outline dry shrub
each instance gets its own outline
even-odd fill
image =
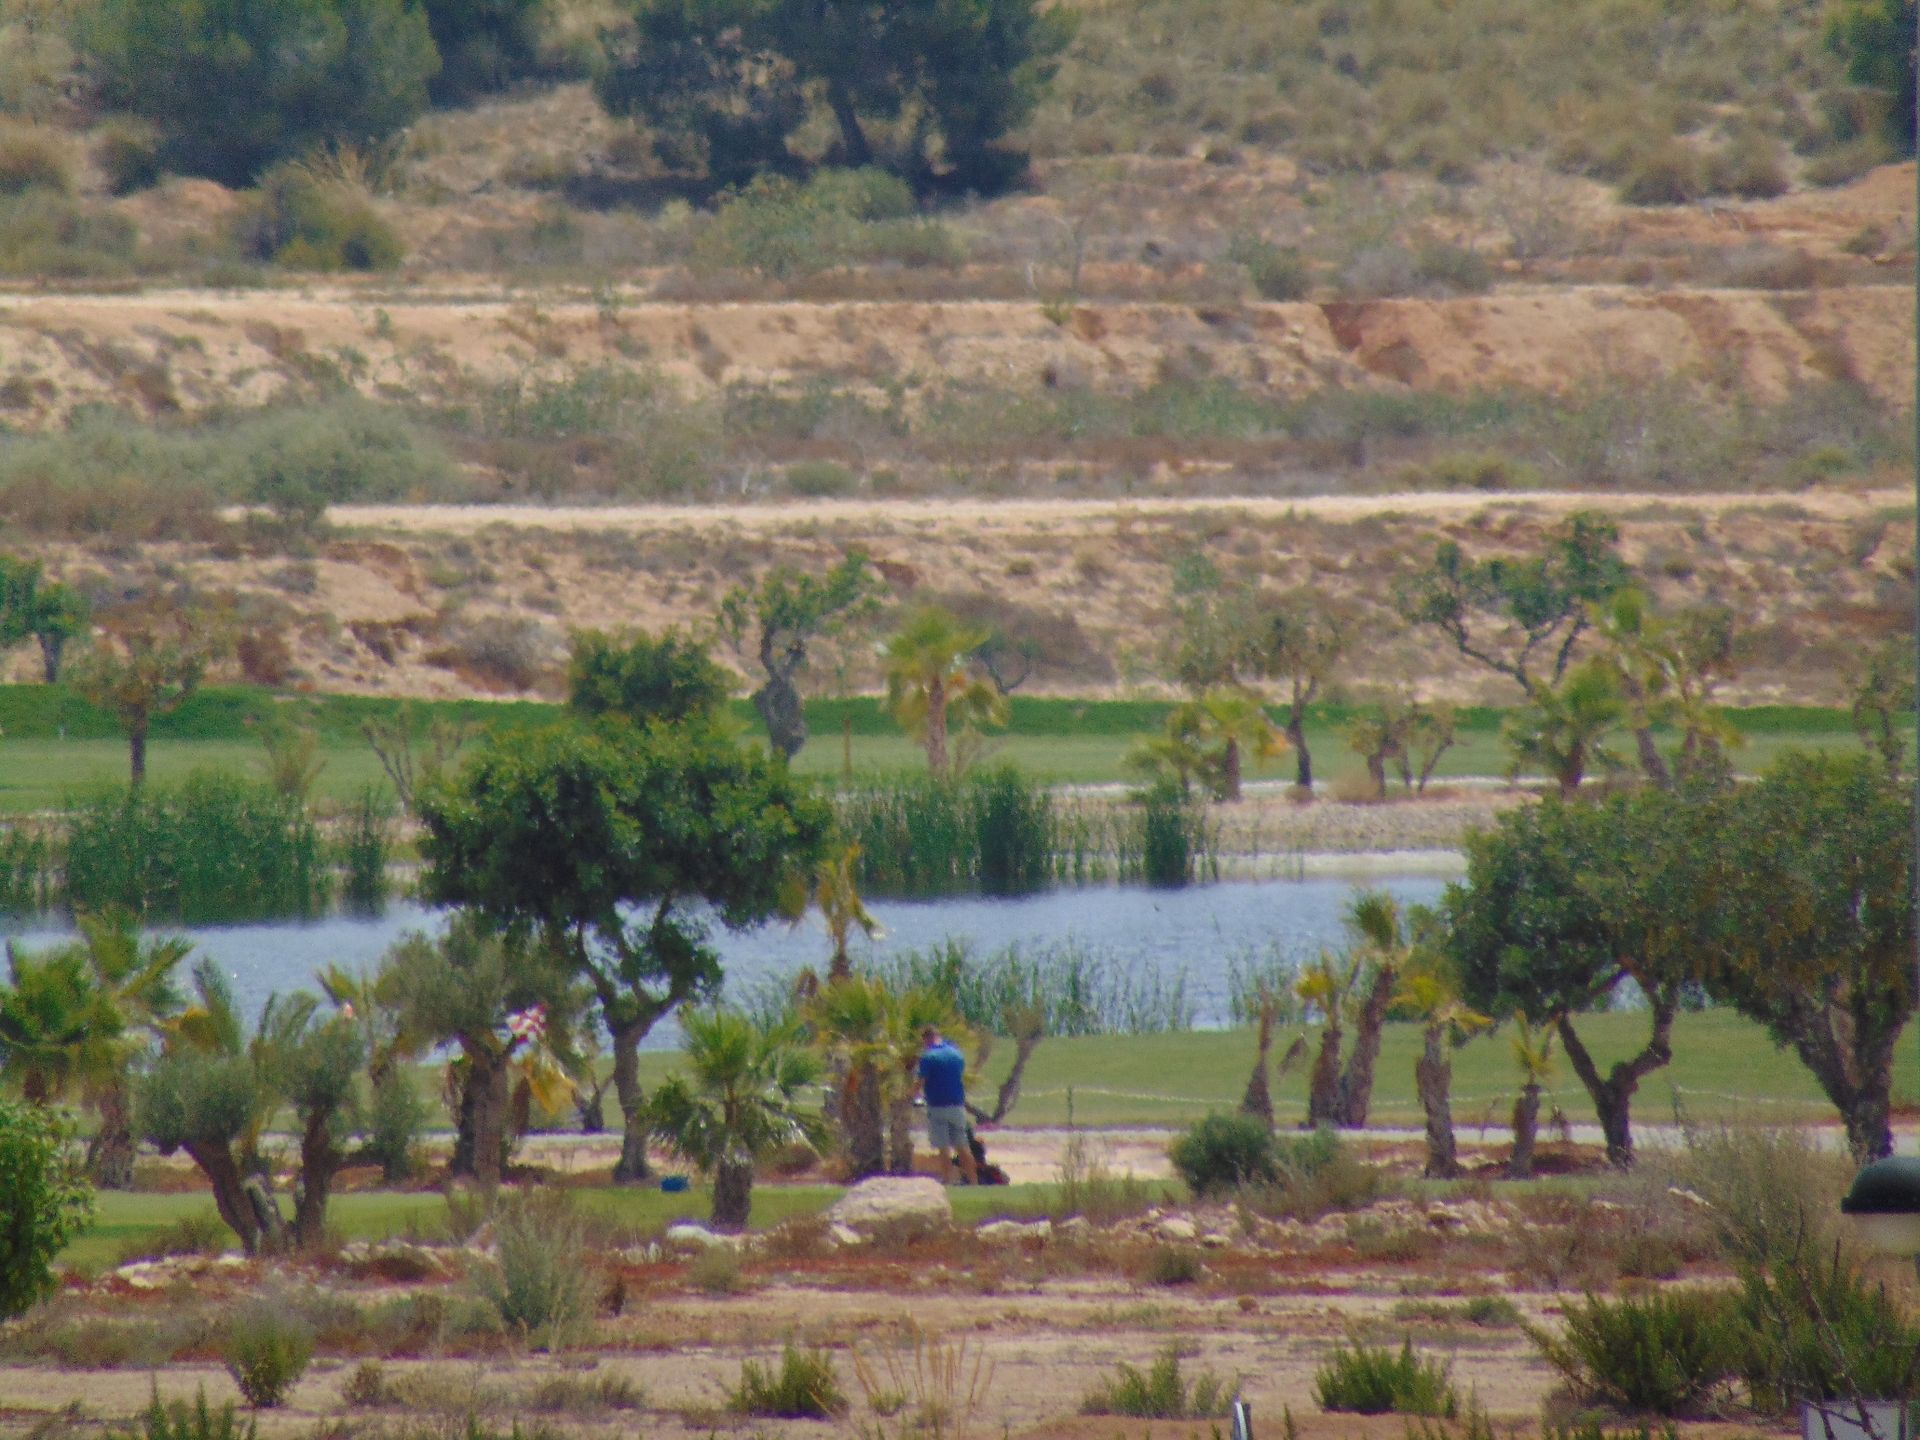
[[[1699,1199],[1705,1225],[1717,1250],[1731,1264],[1761,1267],[1830,1250],[1838,1235],[1839,1200],[1850,1184],[1853,1170],[1844,1157],[1818,1148],[1798,1129],[1724,1125],[1710,1128],[1692,1127],[1687,1130],[1685,1149],[1672,1157],[1670,1173],[1678,1186]]]
[[[18,195],[36,188],[62,197],[71,194],[74,187],[74,161],[69,140],[61,133],[48,127],[0,120],[0,195]]]
[[[428,663],[449,669],[486,688],[505,691],[526,691],[537,687],[554,669],[556,658],[552,635],[548,626],[529,619],[504,615],[491,615],[456,623],[443,645],[426,655]]]
[[[1813,288],[1820,282],[1819,264],[1803,250],[1757,241],[1717,253],[1697,277],[1708,284],[1727,287],[1772,290],[1800,290]]]
[[[1681,140],[1668,140],[1640,157],[1623,179],[1619,196],[1624,203],[1642,206],[1678,205],[1693,203],[1709,192],[1705,167],[1698,152]]]

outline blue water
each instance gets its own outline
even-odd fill
[[[1346,939],[1341,917],[1356,888],[1343,880],[1308,879],[1229,882],[1171,891],[1131,887],[1067,888],[1021,899],[953,898],[929,901],[872,901],[869,906],[885,934],[856,946],[856,955],[881,956],[961,939],[982,957],[1018,944],[1025,953],[1071,944],[1125,975],[1181,979],[1197,1025],[1208,1027],[1227,1023],[1230,969],[1277,957],[1302,962]],[[315,970],[328,964],[371,970],[394,941],[409,930],[438,930],[442,915],[411,904],[395,904],[376,919],[338,917],[312,922],[204,927],[182,931],[228,972],[243,1014],[254,1015],[270,993],[309,987]],[[732,994],[809,965],[823,969],[829,948],[816,916],[796,926],[773,924],[751,932],[716,936]],[[1445,882],[1424,875],[1372,880],[1406,904],[1435,901]],[[62,938],[56,929],[17,933],[15,943],[30,945]],[[662,1028],[653,1043],[672,1045],[672,1030]]]

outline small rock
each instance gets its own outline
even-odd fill
[[[829,1226],[826,1233],[829,1243],[839,1246],[856,1246],[862,1243],[863,1237],[858,1231],[844,1224],[834,1223]]]
[[[1210,1249],[1224,1249],[1231,1245],[1231,1238],[1227,1235],[1218,1231],[1207,1231],[1200,1236],[1200,1242],[1203,1247]]]
[[[1042,1219],[1032,1222],[1001,1220],[988,1222],[978,1227],[976,1234],[983,1240],[993,1243],[1014,1243],[1030,1239],[1045,1240],[1053,1234],[1053,1226],[1050,1220]]]
[[[1173,1215],[1161,1219],[1156,1227],[1157,1234],[1163,1239],[1171,1241],[1193,1241],[1198,1233],[1197,1227],[1192,1220],[1182,1216]]]

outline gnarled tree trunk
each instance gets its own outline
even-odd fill
[[[1530,1082],[1523,1087],[1512,1113],[1513,1148],[1508,1163],[1507,1174],[1510,1179],[1521,1180],[1531,1178],[1540,1103],[1540,1085],[1536,1082]]]
[[[714,1168],[711,1222],[715,1231],[738,1232],[745,1229],[750,1219],[751,1191],[754,1176],[752,1162],[729,1159],[721,1162]]]
[[[113,1190],[132,1189],[134,1167],[137,1151],[132,1129],[131,1110],[124,1086],[115,1081],[103,1088],[95,1098],[99,1121],[98,1128],[88,1144],[86,1160],[87,1171],[97,1188]]]
[[[1341,1118],[1341,1094],[1340,1050],[1343,1032],[1337,1018],[1329,1017],[1322,1032],[1320,1047],[1309,1082],[1309,1095],[1306,1128],[1339,1125]]]
[[[1371,1093],[1384,1025],[1397,981],[1397,967],[1382,965],[1377,970],[1356,1024],[1355,1044],[1339,1083],[1337,1123],[1346,1128],[1364,1128],[1370,1108]]]
[[[612,1028],[613,1082],[623,1121],[621,1152],[612,1175],[615,1184],[641,1183],[650,1179],[652,1174],[648,1157],[645,1103],[639,1077],[637,1050],[640,1040],[652,1025],[650,1020],[629,1022]]]
[[[1270,1055],[1277,1010],[1271,996],[1262,992],[1255,1063],[1240,1105],[1241,1112],[1258,1118],[1271,1130],[1275,1124],[1270,1079]]]
[[[1609,1164],[1629,1169],[1635,1161],[1630,1122],[1631,1100],[1642,1077],[1671,1062],[1670,1035],[1679,999],[1677,986],[1665,986],[1648,996],[1652,1023],[1647,1045],[1629,1060],[1616,1063],[1604,1078],[1574,1029],[1569,1016],[1562,1015],[1555,1022],[1570,1064],[1592,1099],[1604,1136]]]

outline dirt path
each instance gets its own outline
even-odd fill
[[[1777,504],[1823,518],[1846,518],[1913,504],[1913,491],[1902,489],[1822,489],[1773,498],[1738,492],[1671,494],[1540,491],[1498,496],[1480,492],[1408,492],[1299,498],[1161,498],[1130,500],[822,500],[729,506],[618,505],[605,507],[504,505],[341,506],[329,511],[334,523],[346,528],[431,533],[474,533],[495,525],[557,531],[645,531],[733,526],[745,530],[780,531],[806,525],[969,527],[977,530],[1057,527],[1189,515],[1236,514],[1267,520],[1291,516],[1334,521],[1410,513],[1437,519],[1504,511],[1559,515],[1587,509],[1620,515],[1656,508],[1714,514],[1758,504]]]

